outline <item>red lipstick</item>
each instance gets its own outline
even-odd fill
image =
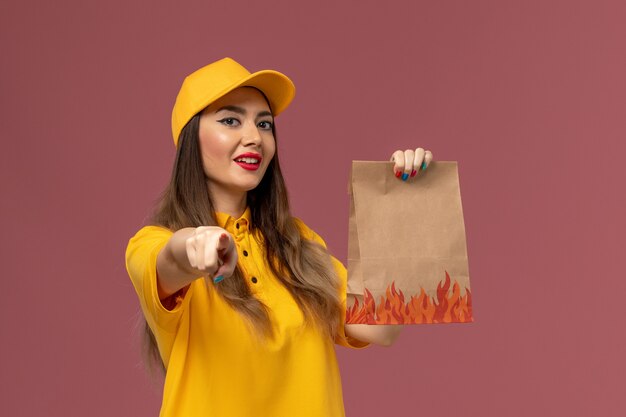
[[[262,160],[262,158],[260,154],[248,152],[237,156],[234,160],[235,163],[244,169],[253,171],[258,169]],[[247,159],[245,160],[238,160],[239,159]]]

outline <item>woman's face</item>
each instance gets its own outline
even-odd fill
[[[273,120],[270,108],[263,95],[255,88],[241,87],[222,97],[202,111],[199,122],[199,142],[204,168],[210,191],[215,194],[251,191],[259,184],[275,152],[275,141],[272,130]]]

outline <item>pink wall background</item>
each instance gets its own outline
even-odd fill
[[[410,415],[438,416],[623,415],[625,360],[624,292],[624,159],[626,127],[626,6],[621,1],[375,1],[313,2],[273,1],[69,1],[3,2],[0,13],[2,138],[1,167],[2,270],[0,403],[6,416],[157,416],[160,403],[160,381],[152,382],[141,366],[135,327],[138,304],[122,260],[127,240],[141,225],[169,176],[174,151],[169,126],[171,106],[184,75],[222,56],[232,56],[253,70],[275,68],[291,76],[298,88],[294,104],[277,119],[281,157],[290,188],[294,212],[319,232],[339,259],[346,258],[348,206],[346,187],[351,159],[386,160],[394,150],[422,146],[433,151],[436,160],[458,160],[470,260],[475,320],[471,325],[412,326],[393,347],[351,351],[338,347],[347,416]]]

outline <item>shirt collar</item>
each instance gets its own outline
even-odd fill
[[[250,224],[251,218],[250,208],[248,206],[243,214],[239,218],[235,218],[228,214],[220,212],[215,213],[217,222],[219,226],[223,228],[232,234],[236,236],[242,234],[248,230]]]

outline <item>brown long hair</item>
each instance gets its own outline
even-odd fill
[[[251,212],[251,232],[256,232],[264,244],[267,260],[272,272],[291,294],[303,313],[306,325],[317,326],[324,337],[335,338],[340,316],[339,281],[327,251],[323,246],[302,237],[295,220],[290,213],[287,191],[276,152],[258,186],[247,193],[247,202]],[[217,225],[214,207],[205,176],[198,138],[200,115],[196,114],[181,131],[175,161],[170,182],[163,193],[150,222],[176,231],[182,228]],[[212,288],[235,310],[241,314],[249,325],[252,334],[258,337],[273,337],[273,331],[267,307],[253,295],[245,282],[242,272],[238,266],[233,275]],[[145,329],[144,352],[162,366],[154,336],[146,322]],[[272,124],[272,131],[276,139],[275,129]]]

